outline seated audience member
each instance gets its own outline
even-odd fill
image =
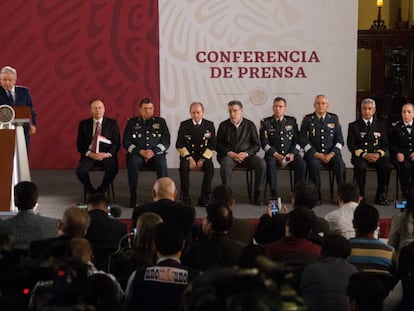
[[[108,215],[109,209],[109,204],[105,195],[100,192],[89,197],[88,202],[88,208],[90,219],[90,223],[85,237],[91,244],[95,257],[95,263],[98,268],[107,271],[108,269],[108,259],[110,254],[117,250],[120,240],[127,234],[126,225]]]
[[[355,265],[360,271],[383,274],[391,276],[394,266],[393,262],[394,252],[394,248],[386,244],[380,240],[374,238],[374,233],[377,227],[379,218],[378,210],[373,205],[361,205],[356,208],[353,221],[356,237],[349,240],[351,244],[351,254],[349,260],[349,262]]]
[[[59,254],[64,253],[70,254],[70,239],[77,237],[83,237],[86,235],[90,222],[90,218],[88,212],[84,209],[73,206],[66,209],[58,226],[58,237],[34,241],[30,243],[29,251],[29,255],[32,259],[43,260],[48,260],[54,253],[59,252]]]
[[[80,154],[80,160],[76,172],[77,176],[87,193],[92,194],[96,192],[105,193],[110,185],[113,181],[118,171],[117,153],[120,147],[120,134],[118,125],[115,119],[104,117],[105,109],[103,101],[99,99],[94,99],[89,102],[90,113],[92,117],[84,120],[79,123],[77,142],[77,148]],[[94,188],[89,177],[89,172],[95,166],[100,166],[105,172],[102,182],[97,189]]]
[[[354,212],[359,203],[359,194],[357,186],[353,184],[345,183],[338,187],[338,202],[339,208],[327,214],[325,218],[329,223],[329,228],[331,233],[336,233],[341,235],[348,239],[355,237],[355,231],[352,223]]]
[[[206,211],[207,211],[207,214],[203,221],[202,228],[204,234],[206,238],[199,239],[196,243],[190,246],[184,254],[183,259],[184,264],[203,271],[214,268],[223,267],[233,267],[238,264],[241,251],[245,244],[235,240],[230,239],[228,235],[228,231],[231,226],[233,218],[231,209],[224,205],[218,202],[208,204]]]
[[[132,227],[134,228],[138,218],[142,213],[151,212],[158,214],[166,223],[173,222],[179,224],[184,232],[186,243],[191,245],[193,227],[195,222],[195,212],[194,208],[175,201],[177,193],[176,186],[173,180],[168,177],[163,177],[155,181],[152,192],[154,202],[150,203],[134,208],[132,218]]]
[[[0,222],[0,234],[6,234],[13,237],[15,249],[28,249],[31,242],[35,240],[39,240],[49,238],[56,237],[58,232],[58,220],[42,216],[34,213],[38,198],[38,187],[33,183],[28,181],[24,181],[14,185],[14,202],[18,209],[18,213],[15,216]]]
[[[384,289],[380,281],[374,277],[368,274],[361,272],[351,275],[349,280],[349,284],[347,289],[347,293],[349,300],[349,310],[354,311],[379,311],[383,309],[383,303],[387,293]]]
[[[189,268],[181,264],[180,259],[184,245],[184,235],[181,227],[174,223],[160,223],[155,228],[155,244],[158,259],[156,265],[137,269],[131,276],[128,282],[125,303],[125,310],[178,310],[181,302],[182,294],[190,282],[200,274],[200,271]]]
[[[228,235],[230,238],[247,244],[252,243],[253,239],[253,228],[251,223],[249,220],[237,218],[233,217],[233,221],[231,226],[228,231]],[[228,186],[224,185],[219,185],[214,188],[211,194],[209,203],[218,202],[232,208],[235,206],[235,200],[233,197],[232,189]]]
[[[409,244],[414,241],[414,183],[408,187],[408,191],[406,193],[406,199],[407,201],[406,208],[400,212],[395,214],[392,219],[390,232],[388,242],[388,244],[394,247],[397,253],[405,246]]]
[[[136,226],[136,233],[131,248],[125,248],[121,249],[116,253],[112,254],[110,258],[110,271],[117,279],[120,283],[124,290],[126,287],[129,276],[139,267],[144,267],[154,265],[156,261],[156,251],[154,241],[154,229],[156,225],[163,222],[162,218],[158,215],[154,213],[144,213],[138,218]]]
[[[414,242],[412,242],[401,249],[399,256],[397,273],[398,277],[401,281],[402,285],[402,290],[403,294],[402,301],[400,306],[399,311],[410,311],[414,310],[414,295],[413,297],[414,289]]]
[[[279,209],[279,213],[272,215],[269,205],[267,208],[266,214],[262,215],[256,229],[255,235],[254,237],[257,243],[264,244],[272,242],[284,237],[285,233],[285,226],[288,217],[284,208]],[[292,205],[294,209],[298,207],[305,207],[311,210],[315,207],[319,196],[318,192],[314,184],[310,182],[300,182],[295,185],[292,197]],[[315,221],[307,238],[307,239],[319,244],[322,244],[323,239],[329,232],[329,223],[324,219],[315,215]]]
[[[324,244],[321,251],[322,257],[318,262],[308,265],[302,272],[299,291],[301,295],[309,304],[312,310],[325,310],[348,311],[348,299],[346,294],[349,278],[351,275],[358,272],[355,266],[347,262],[351,250],[349,241],[341,235],[333,234],[325,237]]]
[[[321,247],[305,239],[307,238],[315,220],[315,214],[310,210],[303,207],[297,207],[288,214],[288,219],[286,223],[286,228],[285,237],[282,238],[276,241],[265,245],[267,253],[270,259],[284,263],[285,263],[288,269],[294,271],[302,270],[304,266],[314,262],[319,258],[321,251]]]

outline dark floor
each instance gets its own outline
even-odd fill
[[[39,210],[41,214],[53,217],[60,218],[65,208],[73,204],[79,203],[83,203],[83,190],[80,183],[77,179],[74,170],[62,169],[64,170],[32,170],[32,180],[38,185],[40,193],[39,204]],[[241,218],[259,218],[266,208],[265,206],[261,207],[250,205],[248,197],[245,172],[239,171],[235,171],[233,175],[233,187],[236,204],[234,211],[235,216]],[[129,204],[129,194],[126,170],[122,168],[114,182],[115,192],[115,198],[111,203],[122,208],[122,214],[121,218],[129,218],[131,214],[131,209],[127,208]],[[154,172],[142,172],[140,175],[138,191],[139,199],[140,203],[151,202],[151,190],[156,177]],[[317,214],[322,216],[336,207],[334,202],[330,199],[328,176],[328,172],[322,172],[322,192],[323,204],[315,208]],[[290,203],[290,190],[289,171],[281,171],[279,179],[279,187],[278,192],[281,196],[284,203]],[[195,172],[191,174],[191,183],[193,192],[191,194],[192,202],[197,202],[199,193],[201,187],[202,173]],[[367,175],[368,182],[366,189],[368,203],[373,201],[376,189],[376,174],[370,171]],[[380,212],[382,218],[390,218],[395,211],[393,203],[387,207],[377,206]],[[393,171],[391,177],[388,198],[390,202],[394,202],[396,192],[395,179],[395,171]],[[174,179],[179,190],[179,180],[178,169],[169,169],[169,176]],[[99,171],[92,173],[92,179],[96,184],[103,175]],[[213,181],[213,186],[221,183],[218,169],[216,169]],[[197,206],[197,217],[204,217],[204,209]],[[352,180],[352,169],[347,169],[347,181]],[[334,197],[336,196],[336,184],[335,186]],[[290,208],[290,204],[286,205]]]

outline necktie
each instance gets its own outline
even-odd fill
[[[99,150],[97,150],[98,145],[97,144],[98,136],[101,135],[101,126],[100,122],[96,122],[95,132],[93,138],[92,146],[92,150],[91,151],[95,152],[99,152]]]
[[[14,100],[13,95],[10,89],[8,92],[8,97],[10,104],[14,105],[12,104],[14,104]]]
[[[197,123],[195,124],[195,128],[197,128],[201,125],[198,123]]]
[[[320,119],[320,120],[321,125],[324,121],[324,118],[322,116]]]
[[[406,126],[407,129],[412,129],[412,125],[408,124]]]

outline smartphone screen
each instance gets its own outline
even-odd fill
[[[277,214],[279,210],[279,208],[277,200],[272,200],[274,199],[270,200],[267,202],[271,205],[271,209],[272,215],[273,215]]]
[[[395,208],[398,209],[402,209],[406,208],[407,201],[406,200],[402,200],[400,201],[396,201],[395,204]]]

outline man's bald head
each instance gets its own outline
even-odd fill
[[[154,201],[157,201],[163,199],[168,199],[173,201],[175,200],[177,191],[176,190],[176,186],[174,182],[171,178],[167,177],[162,177],[155,182],[153,188],[153,197]]]

